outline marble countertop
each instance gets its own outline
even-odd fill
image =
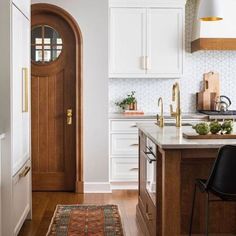
[[[156,115],[158,114],[152,113],[146,113],[143,115],[126,115],[122,113],[110,113],[109,115],[109,119],[156,119]],[[182,119],[200,119],[204,120],[208,119],[209,116],[204,114],[198,113],[183,113],[182,115]],[[166,114],[168,113],[164,114],[165,119],[175,119],[169,115],[171,114]]]
[[[162,128],[159,127],[153,123],[154,124],[138,124],[138,128],[145,133],[146,136],[150,139],[157,145],[163,149],[181,149],[202,148],[218,148],[224,145],[236,145],[236,139],[218,139],[192,140],[183,138],[182,133],[185,132],[189,132],[193,131],[191,126],[178,128],[169,126]]]

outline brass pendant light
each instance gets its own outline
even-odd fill
[[[223,20],[222,9],[222,7],[221,2],[224,0],[200,0],[199,12],[198,13],[198,18],[203,21],[218,21]]]

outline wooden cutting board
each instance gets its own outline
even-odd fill
[[[203,77],[204,89],[204,91],[208,91],[209,92],[214,93],[217,95],[215,96],[220,96],[220,86],[219,73],[213,72],[208,72],[210,73],[205,73]]]
[[[215,106],[215,102],[214,102],[216,98],[216,93],[211,92],[207,91],[203,91],[205,92],[201,92],[197,93],[197,108],[198,112],[200,110],[214,110]]]
[[[223,134],[225,135],[216,134],[200,135],[196,133],[192,132],[186,133],[188,132],[184,133],[183,132],[183,137],[187,139],[236,139],[236,134]]]
[[[210,73],[205,73],[203,76],[203,91],[197,93],[197,110],[215,110],[215,103],[216,97],[220,96],[220,88],[219,73],[213,72],[208,72]]]

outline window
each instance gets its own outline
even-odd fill
[[[63,45],[63,43],[61,37],[57,31],[51,27],[46,25],[41,25],[33,28],[31,34],[31,57],[32,61],[39,64],[43,64],[51,62],[56,60],[60,55],[62,51]]]

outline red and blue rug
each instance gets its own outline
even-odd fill
[[[118,206],[114,205],[57,205],[55,212],[48,230],[47,236],[123,236],[122,226],[119,213]]]

